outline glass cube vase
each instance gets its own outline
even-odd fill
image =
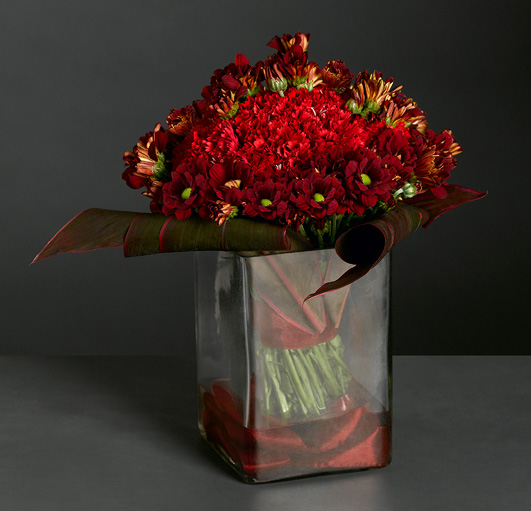
[[[350,268],[332,249],[315,251],[252,256],[246,256],[231,252],[200,252],[195,255],[196,320],[199,403],[199,429],[203,437],[245,482],[258,483],[330,472],[368,469],[386,466],[390,462],[391,442],[390,356],[388,350],[389,308],[389,256],[383,260],[364,277],[349,286],[304,301],[325,282],[335,280]]]

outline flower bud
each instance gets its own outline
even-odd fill
[[[288,82],[286,78],[271,78],[267,80],[267,85],[269,89],[273,92],[278,92],[281,97],[283,97],[283,93],[288,87]]]
[[[350,98],[346,103],[346,107],[352,114],[356,115],[360,115],[363,111],[363,105],[359,106],[354,98]]]
[[[366,105],[366,108],[368,111],[376,114],[379,113],[381,108],[379,104],[375,101],[369,100]]]
[[[166,181],[170,178],[170,174],[166,166],[166,159],[164,153],[160,152],[161,151],[156,151],[157,161],[153,165],[153,175],[157,181]]]
[[[416,186],[412,183],[408,182],[406,182],[402,188],[404,198],[411,198],[415,196],[417,192]]]

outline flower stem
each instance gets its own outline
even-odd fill
[[[317,398],[317,407],[322,411],[325,407],[325,399],[321,387],[322,383],[319,379],[318,375],[308,355],[304,351],[306,350],[298,350],[301,359],[304,364],[309,375],[312,381],[312,388]]]
[[[259,349],[260,369],[262,375],[264,394],[262,401],[262,412],[268,416],[277,416],[284,421],[300,419],[304,417],[319,416],[326,412],[326,406],[344,395],[352,378],[349,370],[342,358],[344,347],[338,334],[333,340],[307,348],[295,349],[271,348],[262,345]]]
[[[307,416],[308,410],[311,406],[309,404],[309,400],[305,392],[296,369],[293,361],[291,357],[290,350],[286,349],[281,349],[282,355],[286,363],[286,369],[290,376],[294,389],[297,394],[299,398],[303,413]]]
[[[292,357],[293,362],[305,391],[307,398],[307,403],[308,408],[315,413],[318,414],[320,413],[319,408],[314,395],[314,390],[310,382],[309,377],[300,356],[299,350],[290,350]]]
[[[335,213],[332,217],[331,229],[330,238],[330,243],[334,243],[335,241],[337,229],[337,225],[338,215],[336,214]]]
[[[332,394],[338,396],[341,394],[341,390],[337,382],[333,372],[329,364],[326,354],[326,350],[323,344],[319,344],[315,346],[316,349],[311,353],[314,355],[319,367],[324,374],[325,378],[325,384],[328,384],[330,386]]]
[[[288,418],[290,414],[290,407],[286,396],[282,390],[281,385],[281,376],[278,367],[278,363],[275,359],[273,350],[269,348],[264,348],[265,356],[265,368],[268,376],[273,386],[277,398],[281,413],[284,418]],[[267,414],[271,414],[270,404],[269,400],[266,400],[265,408]],[[265,377],[266,383],[268,378]]]

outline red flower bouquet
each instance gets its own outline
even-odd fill
[[[368,376],[362,379],[360,361],[375,355],[376,338],[386,343],[367,310],[377,311],[379,325],[387,325],[386,304],[374,286],[387,287],[387,252],[421,225],[426,226],[443,213],[485,194],[447,183],[461,149],[450,130],[435,133],[428,128],[425,113],[392,82],[377,72],[352,74],[342,61],[329,61],[322,69],[308,57],[309,34],[276,36],[267,44],[276,52],[265,61],[251,65],[244,55],[237,55],[234,62],[216,71],[193,104],[169,111],[165,128],[159,123],[124,154],[126,183],[150,199],[151,214],[89,209],[72,219],[48,244],[35,260],[62,253],[122,245],[126,256],[175,251],[222,251],[215,259],[207,259],[215,275],[198,274],[198,310],[206,303],[216,325],[198,320],[198,351],[205,349],[210,360],[223,360],[212,373],[200,366],[200,429],[207,440],[249,481],[264,481],[330,470],[358,469],[385,465],[390,458],[389,413],[386,376],[376,383]],[[219,347],[226,338],[245,340],[242,359]]]

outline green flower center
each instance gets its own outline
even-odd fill
[[[371,178],[366,174],[363,174],[362,172],[361,176],[362,182],[365,186],[369,186],[372,182]]]
[[[322,194],[318,193],[315,193],[313,197],[314,201],[317,202],[321,202],[325,200],[325,198]]]
[[[192,188],[188,187],[189,188],[184,189],[182,193],[181,194],[181,198],[185,200],[187,200],[190,198],[191,194]]]
[[[266,207],[272,205],[272,201],[268,199],[262,199],[260,202],[261,206]]]

